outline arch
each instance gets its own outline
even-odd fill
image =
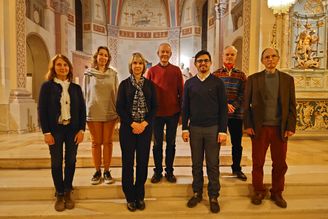
[[[34,100],[38,101],[40,87],[43,81],[48,68],[49,58],[49,54],[48,49],[44,41],[41,36],[36,33],[31,33],[26,37],[27,47],[27,89],[30,89],[32,96]]]
[[[201,40],[201,47],[203,50],[207,50],[207,40],[208,24],[208,1],[205,1],[205,2],[202,7],[202,18],[201,25],[202,23]]]
[[[242,65],[243,49],[243,42],[242,37],[239,37],[235,39],[232,44],[238,51],[236,62],[235,66],[237,67],[235,68],[242,69]]]

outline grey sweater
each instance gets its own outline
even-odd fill
[[[87,70],[84,74],[84,93],[86,104],[86,113],[87,121],[99,121],[103,122],[113,120],[118,118],[116,111],[116,99],[117,95],[118,83],[117,72],[110,68],[104,73],[101,72],[96,69],[92,68]]]

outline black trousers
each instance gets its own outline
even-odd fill
[[[233,162],[231,166],[233,172],[240,171],[241,171],[241,166],[240,166],[242,154],[243,149],[241,144],[243,131],[243,123],[242,119],[229,118],[228,121],[228,127],[231,139],[232,149],[232,160]]]
[[[119,134],[120,143],[122,154],[122,188],[126,198],[127,202],[133,202],[137,200],[143,200],[145,196],[145,190],[144,186],[147,179],[148,171],[148,165],[151,139],[152,129],[151,125],[148,125],[145,129],[143,133],[139,134],[133,134],[131,127],[123,123],[121,123]],[[134,159],[136,155],[136,177],[134,182]]]
[[[77,152],[78,145],[74,143],[75,134],[76,136],[76,131],[72,131],[69,125],[63,126],[65,125],[60,125],[58,130],[52,134],[55,141],[55,145],[49,145],[49,147],[51,158],[51,170],[52,176],[56,191],[58,194],[62,194],[65,192],[70,192],[73,188],[72,184],[75,171],[76,160]],[[63,158],[65,160],[64,175],[63,172]],[[63,150],[65,144],[65,154],[63,157]]]
[[[166,166],[165,170],[167,174],[172,174],[174,170],[173,165],[175,156],[176,148],[176,134],[179,118],[180,112],[172,116],[158,117],[154,117],[154,138],[153,155],[155,166],[154,171],[156,175],[161,175],[163,170],[162,162],[163,158],[163,149],[164,129],[165,124],[166,126],[166,139],[165,162],[165,166]]]

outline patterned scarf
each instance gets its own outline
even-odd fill
[[[144,83],[144,77],[141,77],[139,83],[136,80],[132,74],[130,77],[130,79],[132,84],[136,89],[136,90],[133,101],[132,110],[132,117],[133,121],[137,122],[141,122],[144,121],[145,115],[148,111],[144,94],[142,90]]]

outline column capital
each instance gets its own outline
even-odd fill
[[[50,4],[54,9],[56,14],[57,13],[63,15],[67,15],[69,7],[69,2],[66,0],[51,0]]]
[[[220,0],[216,3],[215,4],[215,9],[216,15],[216,19],[219,19],[223,17],[226,12],[227,12],[229,3],[225,0]]]

